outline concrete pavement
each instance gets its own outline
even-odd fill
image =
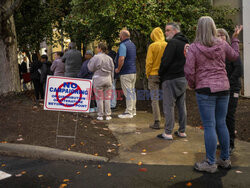
[[[155,136],[164,131],[163,126],[164,125],[162,122],[162,129],[158,130],[153,130],[149,128],[149,124],[152,123],[153,118],[152,114],[145,111],[137,111],[137,115],[131,119],[125,119],[113,118],[109,125],[110,130],[111,129],[121,145],[119,151],[119,155],[111,160],[111,162],[131,163],[135,163],[142,162],[145,164],[170,165],[193,165],[196,161],[200,161],[205,159],[205,148],[204,144],[203,131],[199,127],[195,127],[187,126],[186,132],[188,136],[187,138],[181,138],[174,136],[174,141],[161,140]],[[250,143],[241,141],[236,139],[236,149],[231,158],[233,166],[250,167]],[[117,112],[112,116],[115,116],[122,112]],[[178,124],[175,125],[175,130],[179,129],[178,128]],[[219,157],[219,150],[217,153]]]

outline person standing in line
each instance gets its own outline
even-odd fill
[[[121,41],[118,52],[117,57],[118,66],[115,70],[115,73],[119,74],[120,78],[121,86],[126,99],[126,108],[124,113],[117,116],[120,118],[133,118],[136,114],[136,94],[135,90],[136,76],[136,47],[134,43],[130,40],[130,33],[129,31],[124,29],[120,33],[120,41]]]
[[[96,98],[98,115],[97,120],[103,120],[103,116],[105,115],[106,116],[106,120],[110,120],[112,119],[111,114],[110,101],[112,93],[112,84],[114,77],[114,66],[112,58],[111,58],[107,55],[105,53],[107,49],[106,45],[103,43],[99,43],[97,48],[98,54],[91,58],[87,66],[89,70],[90,71],[94,73],[92,78],[94,91]]]
[[[30,71],[31,75],[31,79],[33,83],[35,91],[36,103],[37,105],[39,101],[39,99],[43,100],[44,99],[43,86],[40,81],[41,73],[41,67],[42,65],[38,58],[38,55],[36,54],[32,54],[32,59]]]
[[[172,132],[174,127],[175,122],[174,111],[175,103],[178,109],[179,119],[179,129],[174,133],[179,137],[183,138],[187,137],[185,132],[187,120],[186,109],[186,92],[187,82],[185,78],[184,71],[184,67],[186,59],[184,53],[185,47],[188,43],[187,38],[182,34],[180,30],[180,26],[176,23],[167,23],[165,29],[165,33],[168,43],[163,54],[159,71],[159,74],[162,85],[163,95],[163,109],[165,117],[165,132],[157,136],[158,138],[168,140],[173,140]]]
[[[45,96],[45,92],[47,83],[47,77],[48,75],[52,75],[52,73],[50,69],[52,64],[49,60],[48,62],[48,56],[46,55],[42,55],[41,58],[41,64],[42,62],[41,71],[41,76],[40,81],[43,86],[43,91]]]
[[[92,79],[93,75],[93,73],[89,71],[88,66],[88,64],[90,60],[94,55],[93,51],[89,50],[87,50],[85,54],[85,60],[82,65],[81,69],[77,76],[78,78],[91,79]],[[92,92],[90,106],[89,112],[96,112],[96,102],[94,98],[95,97],[94,94],[94,90],[92,90]]]
[[[81,52],[76,49],[76,44],[73,42],[72,41],[69,45],[68,49],[64,54],[62,58],[62,62],[66,63],[65,64],[65,71],[64,75],[65,77],[69,77],[76,78],[81,68],[82,64],[82,57]]]
[[[147,52],[146,63],[146,76],[148,79],[148,86],[150,90],[151,100],[152,109],[154,118],[154,124],[150,125],[149,127],[153,129],[160,129],[160,123],[161,117],[159,105],[159,91],[160,81],[159,77],[158,72],[160,65],[162,56],[167,44],[165,40],[164,35],[160,27],[157,27],[152,31],[150,36],[153,42],[149,47]]]
[[[114,111],[116,110],[117,100],[116,87],[117,75],[114,71],[114,80],[112,84],[112,95],[110,104],[111,106],[111,110]],[[117,65],[115,61],[116,57],[116,55],[117,55],[115,51],[111,49],[111,51],[110,49],[107,55],[111,57],[112,58],[114,63],[114,67],[117,68]]]
[[[239,56],[239,41],[237,38],[241,30],[240,26],[236,28],[232,38],[232,47],[225,41],[218,38],[215,24],[213,19],[208,16],[202,16],[198,21],[195,40],[188,49],[187,58],[184,70],[190,88],[196,90],[196,96],[200,114],[204,129],[204,134],[206,153],[206,159],[201,162],[196,162],[194,168],[198,171],[203,171],[211,173],[215,173],[217,170],[217,166],[228,169],[231,168],[231,163],[229,153],[229,135],[226,123],[226,118],[228,106],[230,85],[228,79],[226,69],[226,59],[230,61],[235,61]],[[216,157],[217,137],[218,137],[221,148],[220,158],[216,161]]]
[[[56,52],[55,55],[55,59],[52,64],[50,68],[50,69],[53,73],[54,76],[64,76],[65,69],[65,65],[62,61],[63,52]]]
[[[27,89],[26,83],[23,77],[23,75],[27,73],[27,57],[24,57],[22,62],[20,66],[21,78],[22,80],[23,78],[23,90],[26,91]]]
[[[229,132],[230,138],[230,154],[232,153],[235,147],[234,141],[235,137],[235,115],[239,97],[239,95],[241,87],[241,78],[243,73],[243,69],[242,64],[240,57],[235,61],[230,61],[226,60],[226,70],[230,85],[230,95],[227,113],[226,120],[226,124]],[[232,44],[229,36],[226,30],[221,28],[217,30],[217,36],[228,43],[228,44]]]

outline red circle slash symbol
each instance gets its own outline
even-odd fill
[[[61,99],[59,99],[58,93],[60,90],[64,85],[65,84],[61,84],[58,88],[56,92],[56,96],[57,100],[59,103],[61,105],[65,107],[71,107],[75,106],[81,101],[82,97],[82,93],[81,89],[77,84],[70,82],[70,86],[71,84],[75,84],[77,86],[75,90],[74,90],[70,93],[65,96]],[[73,94],[77,92],[77,91],[81,91],[79,92],[80,94],[79,98],[75,103],[71,104],[65,104],[62,102]]]

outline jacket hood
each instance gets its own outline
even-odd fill
[[[165,41],[164,35],[163,32],[160,27],[155,28],[153,31],[152,31],[150,36],[151,38],[154,42],[161,41]]]
[[[195,43],[195,45],[203,55],[207,57],[209,59],[218,59],[216,58],[221,57],[221,55],[223,52],[223,48],[224,42],[221,40],[217,40],[214,45],[214,46],[211,47],[205,46],[200,43],[199,42]]]
[[[184,36],[186,35],[184,35],[180,32],[178,33],[176,33],[173,38],[173,39],[177,39],[182,41],[186,43],[189,43],[188,39]]]

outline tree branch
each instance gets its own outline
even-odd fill
[[[10,18],[14,13],[15,10],[19,9],[23,1],[24,0],[16,0],[10,7],[10,9],[9,7],[3,15],[3,16],[2,20],[6,20]]]

